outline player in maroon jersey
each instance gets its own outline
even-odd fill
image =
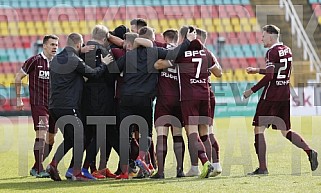
[[[213,55],[208,52],[199,40],[194,40],[189,47],[184,56],[175,61],[176,66],[178,63],[180,97],[182,117],[183,122],[188,135],[190,156],[191,156],[191,164],[197,167],[197,176],[199,173],[197,162],[198,162],[197,157],[200,158],[204,166],[201,174],[201,178],[208,177],[213,168],[207,157],[204,145],[199,136],[200,135],[208,134],[208,129],[209,125],[212,121],[210,114],[209,94],[208,71],[209,70],[213,73],[217,70],[217,66],[215,65]],[[179,38],[182,42],[188,30],[195,31],[195,28],[190,26],[185,26],[180,29]],[[169,67],[169,63],[162,62],[164,63],[155,63],[155,69],[163,69]]]
[[[257,106],[256,112],[252,124],[254,126],[255,138],[254,146],[258,157],[259,167],[253,172],[248,175],[253,175],[268,174],[268,171],[266,161],[266,144],[264,134],[265,129],[272,125],[273,130],[274,129],[280,130],[283,136],[285,137],[298,147],[304,150],[308,156],[312,171],[316,170],[318,166],[317,152],[309,147],[309,146],[299,134],[291,130],[290,117],[290,78],[292,66],[292,56],[291,49],[279,41],[280,29],[274,25],[267,25],[263,27],[262,41],[265,48],[270,48],[266,53],[265,59],[266,63],[266,68],[262,69],[250,67],[246,69],[248,74],[252,74],[259,73],[265,76],[254,86],[243,93],[245,99],[247,98],[260,89],[264,87],[264,89]]]
[[[213,128],[213,121],[209,125],[209,132],[201,136],[200,137],[206,149],[206,152],[209,158],[212,162],[212,166],[214,167],[213,171],[210,176],[215,176],[219,175],[222,171],[222,168],[219,162],[219,145],[217,140],[214,135]],[[221,77],[222,75],[222,69],[219,63],[213,53],[208,50],[212,55],[213,56],[209,58],[212,60],[212,64],[215,64],[212,70],[214,76],[217,77]],[[215,102],[215,98],[214,93],[211,87],[210,78],[211,72],[209,72],[209,76],[210,98],[210,116],[212,119],[212,121],[214,118]],[[197,35],[197,39],[199,39],[205,46],[207,38],[207,33],[204,29],[197,28],[196,31]],[[198,175],[199,171],[198,166],[193,166],[193,164],[189,172],[185,175],[189,176],[193,176]]]
[[[32,57],[26,60],[21,69],[16,75],[15,79],[17,102],[17,109],[22,111],[24,105],[22,101],[21,94],[21,80],[28,75],[29,77],[29,87],[31,110],[36,136],[34,144],[34,154],[35,162],[29,174],[40,178],[49,177],[49,174],[44,170],[43,165],[43,161],[49,154],[52,148],[54,141],[54,137],[57,131],[55,127],[54,123],[49,115],[48,109],[49,87],[49,64],[52,59],[56,54],[58,47],[58,42],[59,38],[55,35],[46,35],[43,39],[43,52]]]
[[[204,47],[200,40],[197,39],[192,41],[187,51],[185,51],[184,55],[174,62],[178,65],[179,84],[181,105],[182,117],[188,136],[188,144],[192,165],[197,165],[198,160],[197,157],[199,157],[203,165],[203,169],[200,175],[201,178],[207,178],[213,169],[213,167],[209,161],[204,145],[199,136],[208,132],[208,127],[211,122],[210,113],[209,93],[208,70],[213,70],[214,65],[209,58],[212,56]],[[188,30],[193,31],[196,29],[190,26],[185,26],[180,29],[180,40],[184,39]]]
[[[158,78],[158,71],[151,66],[159,59],[173,59],[184,54],[184,52],[188,47],[191,40],[196,38],[196,33],[188,33],[186,38],[180,46],[172,50],[167,50],[159,47],[147,49],[145,48],[138,48],[125,54],[126,58],[124,57],[118,60],[117,64],[122,68],[125,58],[128,61],[134,61],[138,59],[137,64],[129,62],[126,65],[124,69],[125,74],[124,77],[124,83],[121,94],[121,117],[123,119],[129,115],[138,115],[144,118],[148,122],[148,127],[143,126],[148,129],[148,133],[142,133],[142,136],[147,138],[148,148],[150,144],[152,133],[152,105],[151,101],[153,101],[156,93],[156,89]],[[146,157],[146,146],[139,150],[139,155],[136,160],[136,164],[143,170],[145,174],[150,175],[150,171],[144,162],[144,158]],[[143,27],[140,31],[140,37],[144,37],[150,40],[155,38],[153,29],[149,28],[144,29]],[[123,163],[123,172],[125,176],[127,173],[127,168],[128,164],[124,162],[128,159],[124,157],[122,161]],[[128,69],[132,69],[136,69],[137,73],[128,73]],[[130,135],[134,131],[130,128]],[[123,131],[128,128],[123,127]],[[132,100],[133,97],[138,100]],[[146,110],[141,109],[146,107]],[[137,104],[145,103],[141,105]],[[143,135],[147,134],[147,136]]]
[[[167,138],[170,126],[172,133],[173,137],[173,141],[174,151],[177,163],[176,173],[176,177],[185,177],[183,170],[183,162],[184,158],[185,148],[184,140],[182,136],[182,120],[180,104],[179,97],[179,89],[177,72],[177,68],[175,66],[160,70],[159,77],[157,87],[157,97],[154,117],[157,134],[157,139],[156,152],[157,158],[158,172],[150,178],[159,179],[164,178],[164,170],[165,160],[167,153]],[[172,49],[177,46],[178,40],[178,31],[173,29],[168,29],[163,34],[164,40],[167,44],[167,49]],[[156,62],[164,62],[171,63],[167,60],[160,60]],[[156,66],[159,64],[155,64]]]

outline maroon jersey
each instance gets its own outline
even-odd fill
[[[157,95],[160,96],[174,96],[179,97],[179,87],[177,71],[177,67],[173,66],[162,70],[159,75],[158,86],[157,84],[158,91]]]
[[[120,58],[125,55],[126,51],[126,50],[118,48],[111,48],[111,53],[112,51],[113,56],[115,59],[116,60]]]
[[[167,48],[167,44],[165,43],[160,42],[156,41],[153,42],[154,46],[165,48]]]
[[[260,70],[260,73],[265,74],[265,75],[256,85],[252,87],[252,91],[255,92],[259,90],[260,88],[264,87],[263,94],[262,92],[261,99],[272,101],[285,101],[290,100],[290,88],[289,86],[290,82],[290,78],[292,66],[292,56],[291,49],[281,43],[277,43],[272,46],[267,52],[265,57],[266,63],[266,70]]]
[[[22,67],[22,71],[27,75],[29,75],[29,86],[30,100],[30,104],[35,105],[43,105],[48,106],[49,92],[49,59],[42,53],[39,54],[32,57],[25,61],[25,62]]]
[[[179,97],[179,87],[177,70],[177,66],[174,66],[167,68],[160,71],[159,76],[158,82],[157,86],[158,90],[157,92],[158,96],[172,96]],[[176,46],[169,44],[165,47],[168,49],[172,49]],[[171,63],[173,62],[171,61],[170,61]]]
[[[184,56],[180,57],[176,62],[178,65],[179,84],[181,101],[188,100],[209,100],[209,95],[208,68],[214,65],[210,59],[212,55],[206,50],[198,40],[193,40],[190,45],[188,50],[184,52]]]

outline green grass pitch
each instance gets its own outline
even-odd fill
[[[75,192],[79,193],[84,192],[88,193],[91,192],[150,192],[154,193],[161,192],[204,192],[321,192],[321,169],[319,168],[314,172],[310,172],[310,166],[306,154],[301,150],[292,145],[287,139],[283,138],[280,132],[269,129],[266,132],[268,163],[269,175],[260,177],[254,176],[246,176],[246,173],[254,170],[257,166],[257,160],[253,144],[254,138],[251,124],[252,118],[239,117],[219,118],[215,119],[215,133],[220,145],[220,158],[223,169],[223,173],[219,176],[207,179],[189,178],[185,178],[179,179],[175,178],[176,171],[176,167],[172,144],[172,139],[169,137],[165,172],[166,180],[154,180],[150,179],[138,180],[120,180],[109,179],[90,182],[73,182],[65,180],[61,182],[55,182],[49,179],[38,179],[28,175],[30,169],[33,163],[33,155],[32,151],[33,145],[34,133],[31,120],[27,121],[20,121],[11,122],[7,117],[2,117],[0,127],[0,192],[39,192],[43,193],[48,192]],[[292,128],[303,136],[310,146],[321,153],[321,121],[319,117],[292,117]],[[70,152],[59,165],[60,174],[63,179],[65,172],[70,160]],[[113,153],[107,166],[115,171],[118,160],[117,156]],[[184,170],[186,173],[190,166],[187,144],[186,149]],[[59,132],[56,139],[56,144],[53,151],[61,141],[61,133]],[[52,153],[43,165],[46,166],[52,157]]]

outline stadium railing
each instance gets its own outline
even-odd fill
[[[313,46],[303,26],[297,13],[291,0],[280,0],[279,2],[281,8],[285,8],[285,18],[287,21],[291,20],[291,28],[292,34],[297,34],[298,45],[296,46],[300,47],[303,46],[304,56],[305,60],[309,59],[310,63],[310,71],[316,70],[316,81],[320,83],[321,75],[321,63],[320,59]]]

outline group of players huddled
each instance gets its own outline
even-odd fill
[[[220,174],[222,170],[219,160],[219,147],[213,133],[213,123],[215,100],[213,92],[210,86],[209,77],[211,73],[218,77],[222,75],[221,68],[216,58],[205,46],[207,33],[203,30],[192,26],[183,26],[180,30],[170,29],[163,32],[164,42],[155,42],[155,31],[149,27],[144,19],[138,18],[130,21],[131,31],[124,24],[110,32],[106,26],[96,25],[92,31],[92,38],[84,46],[82,36],[77,33],[70,34],[67,39],[67,44],[63,51],[56,55],[59,37],[52,35],[45,36],[43,42],[43,52],[28,59],[17,74],[15,82],[19,83],[24,76],[29,75],[30,100],[36,135],[34,150],[35,163],[30,172],[31,175],[39,177],[50,177],[54,180],[60,181],[57,165],[69,149],[73,148],[73,158],[65,176],[74,180],[84,180],[99,179],[107,177],[121,179],[150,177],[155,178],[164,178],[164,168],[167,151],[167,136],[170,127],[172,132],[174,150],[177,163],[177,177],[194,176],[199,176],[203,178]],[[43,168],[42,162],[49,154],[53,144],[57,128],[61,129],[64,137],[63,141],[47,168]],[[186,175],[183,170],[183,165],[185,150],[185,144],[182,134],[182,127],[185,127],[192,166]],[[106,166],[112,147],[120,157],[118,169],[115,173],[110,172]],[[88,116],[97,116],[102,120],[106,116],[116,116],[116,122],[106,122],[102,130],[88,120]],[[73,116],[84,129],[70,120],[61,125],[60,120],[67,115]],[[20,88],[17,83],[17,105],[22,110],[23,104],[20,95]],[[157,134],[156,149],[152,138],[152,128],[154,124]],[[95,160],[99,149],[102,158],[97,169]],[[82,168],[78,167],[81,162],[84,149],[87,153]],[[204,166],[201,172],[198,167],[198,157]],[[128,125],[123,124],[129,117],[133,118]],[[127,136],[127,143],[121,140]],[[153,113],[154,101],[156,101],[155,110]],[[78,148],[82,142],[82,148]]]
[[[205,46],[207,35],[207,31],[191,26],[183,26],[179,29],[169,29],[163,32],[164,42],[155,42],[155,32],[143,19],[137,18],[130,21],[131,31],[124,24],[110,32],[106,26],[96,25],[92,31],[92,38],[84,45],[82,36],[78,33],[72,33],[68,35],[66,47],[56,55],[58,44],[58,37],[54,35],[46,35],[43,40],[43,52],[28,59],[17,74],[16,79],[17,107],[22,110],[23,104],[20,94],[20,88],[19,84],[24,76],[29,75],[30,102],[36,136],[34,148],[35,163],[29,174],[38,177],[50,177],[57,182],[61,180],[57,167],[59,162],[71,148],[74,156],[64,177],[78,181],[85,181],[105,178],[128,179],[132,177],[139,178],[149,177],[155,179],[165,179],[164,169],[167,152],[167,139],[170,128],[172,134],[174,151],[177,163],[176,172],[176,177],[198,176],[205,178],[218,175],[223,171],[219,161],[219,145],[213,133],[213,123],[215,103],[215,99],[209,79],[211,74],[217,77],[222,77],[222,69],[216,58]],[[61,130],[64,138],[46,169],[42,166],[43,160],[50,154],[57,128]],[[116,151],[119,157],[118,170],[114,174],[108,169],[107,164],[112,148]],[[183,136],[183,126],[187,136],[191,167],[186,174],[183,170],[183,166],[185,151],[185,144]],[[152,127],[157,131],[156,148],[152,139]],[[100,151],[100,160],[98,169],[96,163],[96,155]],[[200,172],[198,165],[198,159],[203,164]],[[82,164],[84,150],[86,157]],[[317,155],[312,149],[309,153],[315,153],[315,160]]]

